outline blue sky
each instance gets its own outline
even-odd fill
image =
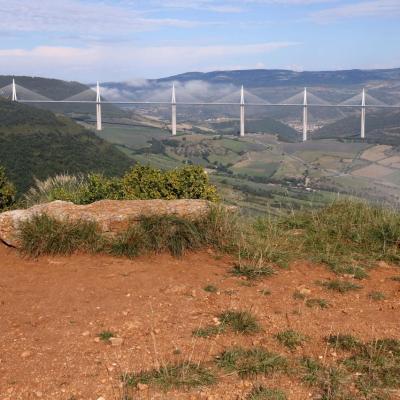
[[[0,0],[0,74],[45,76],[84,81],[118,81],[161,77],[184,72],[253,68],[278,68],[302,70],[320,70],[362,68],[383,68],[400,67],[400,0],[143,0]]]

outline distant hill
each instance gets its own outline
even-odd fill
[[[302,85],[356,85],[373,81],[400,81],[400,68],[394,69],[368,70],[358,70],[320,71],[308,71],[300,72],[288,70],[271,70],[263,69],[247,70],[225,71],[216,71],[204,73],[198,72],[191,72],[155,80],[157,82],[168,82],[172,81],[185,82],[197,80],[218,84],[223,83],[231,83],[235,85],[244,85],[248,87],[276,86],[293,85],[297,86]]]
[[[277,136],[279,140],[285,142],[297,142],[299,139],[299,132],[298,132],[289,126],[279,121],[272,118],[265,117],[261,119],[250,119],[246,121],[246,125],[245,129],[247,133],[266,133],[278,135]],[[215,123],[211,124],[213,128],[218,132],[229,134],[235,134],[239,132],[240,128],[239,121],[230,121],[228,122],[223,122]]]
[[[366,141],[372,143],[376,143],[400,146],[400,111],[381,111],[375,111],[367,110],[366,119]],[[360,139],[360,116],[358,115],[344,118],[331,124],[326,125],[313,133],[313,139],[342,138],[349,138]]]
[[[42,179],[50,175],[63,172],[74,173],[83,173],[91,171],[100,171],[110,175],[120,174],[131,165],[131,161],[123,154],[110,144],[68,118],[56,115],[49,111],[37,109],[21,104],[8,102],[0,99],[0,165],[5,166],[12,181],[16,184],[19,191],[23,192],[31,185],[34,177]]]

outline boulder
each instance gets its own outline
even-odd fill
[[[72,221],[87,220],[96,222],[103,234],[113,236],[126,230],[129,225],[139,221],[142,216],[163,215],[174,215],[193,219],[200,218],[208,213],[212,205],[211,202],[204,200],[125,200],[121,201],[113,200],[103,200],[87,205],[76,205],[71,202],[59,201],[36,205],[28,209],[8,211],[0,214],[0,240],[12,247],[20,247],[19,234],[19,229],[21,222],[29,220],[35,215],[40,215],[45,214],[56,219],[64,221],[67,220]]]

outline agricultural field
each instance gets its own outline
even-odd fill
[[[212,181],[217,184],[223,194],[225,200],[253,212],[261,213],[271,209],[275,212],[284,211],[293,208],[301,208],[329,203],[339,193],[345,196],[367,197],[373,200],[395,203],[400,196],[400,151],[392,146],[371,144],[359,142],[328,139],[310,140],[306,143],[298,142],[281,142],[275,134],[248,134],[243,138],[227,134],[181,133],[173,138],[168,131],[160,128],[106,124],[101,136],[114,144],[134,161],[162,168],[173,168],[186,163],[202,165],[210,172]],[[225,130],[232,126],[232,121],[226,121],[215,124]]]

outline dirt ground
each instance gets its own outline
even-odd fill
[[[330,292],[315,284],[315,280],[332,279],[333,275],[326,268],[298,262],[288,270],[279,270],[275,276],[258,281],[254,286],[247,286],[245,281],[228,274],[233,262],[228,257],[216,257],[211,251],[187,255],[181,259],[175,259],[168,255],[148,256],[130,260],[105,256],[77,255],[69,257],[45,257],[38,260],[24,259],[15,250],[0,246],[0,400],[32,399],[97,400],[100,396],[107,400],[121,400],[119,384],[121,372],[146,370],[160,363],[187,360],[212,362],[214,356],[231,345],[260,345],[288,357],[312,356],[328,363],[342,355],[328,348],[323,338],[330,333],[350,333],[364,340],[389,337],[400,338],[400,283],[389,278],[400,274],[400,268],[383,265],[371,272],[370,278],[361,282],[362,290],[345,294]],[[219,383],[209,388],[163,392],[147,389],[134,393],[134,399],[243,399],[256,381],[264,383],[269,387],[278,387],[285,391],[291,400],[314,399],[313,389],[293,378],[281,375],[242,380],[233,374],[219,373]],[[212,324],[216,315],[228,309],[251,310],[258,318],[264,331],[251,336],[228,333],[212,338],[193,338],[192,330]],[[309,340],[292,353],[277,342],[273,335],[287,329],[294,329],[308,336]],[[327,299],[333,305],[327,309],[308,308],[303,301],[292,298],[295,289],[305,289],[310,297]],[[99,341],[98,334],[107,329],[123,339],[123,343],[116,346]],[[382,301],[369,300],[368,293],[374,290],[383,292],[387,299]],[[218,293],[207,293],[203,288],[210,283],[218,288]],[[267,296],[261,293],[264,288],[272,292]]]

